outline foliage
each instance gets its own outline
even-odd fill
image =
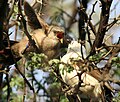
[[[119,92],[117,97],[113,98],[113,102],[120,102],[120,92]]]
[[[21,90],[21,92],[24,87],[24,82],[22,77],[13,77],[10,82],[10,89],[11,95],[10,93],[11,96],[10,101],[13,102],[18,101],[16,102],[21,102],[23,97],[23,96],[24,95],[20,94],[20,90]],[[6,85],[3,89],[3,91],[4,95],[2,99],[4,100],[2,101],[6,101],[7,91],[8,90]]]
[[[116,68],[116,70],[114,70],[115,75],[116,75],[120,76],[120,57],[113,57],[112,60],[112,66]]]
[[[44,100],[42,101],[49,102],[69,102],[69,101],[66,96],[66,91],[63,91],[64,84],[62,79],[61,79],[59,67],[61,63],[62,64],[64,65],[64,69],[61,70],[64,75],[64,71],[69,72],[69,73],[74,70],[73,66],[64,63],[59,60],[61,59],[54,59],[48,60],[47,56],[45,54],[41,53],[36,53],[32,52],[22,57],[26,59],[25,64],[23,61],[22,64],[22,68],[18,63],[18,68],[15,66],[17,70],[14,70],[11,75],[11,72],[9,72],[13,69],[8,67],[12,64],[7,63],[12,59],[14,60],[14,64],[16,64],[16,58],[13,58],[13,54],[9,55],[11,51],[11,46],[12,46],[10,39],[9,41],[9,36],[10,36],[9,31],[11,27],[15,27],[16,29],[14,30],[15,34],[15,39],[16,37],[18,32],[17,31],[17,26],[22,32],[23,28],[23,27],[20,13],[18,9],[18,0],[11,0],[10,5],[11,4],[10,8],[8,7],[8,10],[2,9],[6,7],[2,7],[1,9],[2,1],[6,2],[5,1],[7,0],[1,0],[0,3],[0,10],[4,11],[0,14],[0,20],[3,24],[2,26],[0,22],[0,32],[1,36],[2,34],[6,36],[0,37],[0,46],[4,44],[4,54],[0,49],[0,101],[6,102],[22,102],[24,101],[29,102],[31,101],[36,102],[41,101],[40,99],[44,98]],[[117,29],[118,24],[117,23],[119,20],[119,16],[109,22],[110,13],[109,12],[111,5],[110,1],[112,2],[112,0],[107,1],[107,3],[105,2],[106,0],[98,0],[102,9],[101,10],[101,17],[97,17],[95,18],[100,18],[100,22],[99,20],[95,25],[94,19],[91,18],[95,15],[94,14],[95,12],[97,16],[97,11],[95,7],[97,2],[94,3],[93,6],[91,13],[87,13],[86,9],[88,8],[83,6],[88,4],[90,1],[85,4],[84,0],[72,1],[72,6],[69,6],[69,1],[65,0],[43,0],[43,11],[44,15],[43,15],[49,23],[49,24],[53,24],[58,25],[64,27],[66,35],[73,35],[73,36],[77,35],[78,37],[79,42],[85,46],[87,49],[86,43],[84,42],[88,42],[90,47],[90,52],[86,59],[83,59],[83,61],[80,61],[80,59],[72,59],[72,63],[73,65],[78,62],[82,65],[78,65],[81,69],[85,67],[89,68],[91,67],[94,69],[100,61],[105,60],[107,61],[106,68],[110,67],[114,69],[115,67],[114,74],[119,76],[120,78],[120,58],[118,55],[120,50],[119,49],[119,43],[114,44],[110,45],[106,43],[105,42],[104,40],[106,33],[109,33],[109,29],[113,27],[116,23],[117,26],[115,26]],[[117,97],[113,98],[113,102],[119,102],[120,98],[120,94],[119,92]],[[39,72],[40,71],[48,75],[44,76],[43,76]],[[38,9],[34,4],[32,8]],[[4,43],[7,39],[7,47]],[[96,37],[91,38],[90,39],[91,35],[93,35]],[[5,14],[2,18],[2,15],[5,10]],[[116,9],[117,4],[116,4],[113,11]],[[7,53],[6,51],[5,53],[6,49],[10,49]],[[7,73],[2,73],[7,70]],[[35,1],[39,4],[37,0],[33,0]],[[40,77],[42,76],[43,77],[41,79],[38,78]],[[8,61],[8,56],[10,56],[9,60]],[[24,69],[24,72],[20,71]],[[52,10],[48,8],[53,8]],[[54,11],[53,9],[58,9]],[[99,24],[99,27],[96,25]],[[15,21],[14,23],[11,21]],[[5,3],[8,5],[7,2]],[[22,3],[21,6],[23,7]],[[47,14],[48,18],[46,16]],[[4,18],[5,20],[2,19]],[[76,38],[71,38],[74,39]],[[94,40],[93,42],[91,41]],[[67,48],[62,48],[65,49]]]
[[[28,58],[28,60],[26,64],[27,69],[28,68],[32,68],[33,70],[33,68],[40,69],[38,68],[43,69],[45,70],[47,67],[47,60],[48,62],[47,56],[43,54],[39,54],[33,53],[31,52],[28,56],[27,60]]]
[[[94,55],[89,57],[89,60],[95,62],[96,63],[100,62],[101,58],[106,54],[106,51],[101,51],[103,52],[100,51],[99,53],[95,54]]]

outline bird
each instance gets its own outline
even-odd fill
[[[112,93],[113,89],[108,82],[105,81],[105,84],[104,82],[106,74],[103,74],[100,70],[96,69],[90,70],[92,71],[86,71],[89,70],[85,67],[88,66],[84,64],[88,64],[84,61],[87,56],[85,47],[81,45],[78,41],[70,41],[72,42],[68,45],[68,49],[67,52],[61,59],[61,64],[59,65],[59,69],[61,77],[64,83],[70,87],[69,91],[66,92],[68,95],[69,96],[75,95],[73,94],[77,92],[77,93],[81,100],[82,99],[91,99],[92,101],[93,102],[104,102],[105,100],[105,88],[109,90],[110,93],[111,91]],[[71,67],[71,71],[70,69]],[[71,100],[70,102],[72,102]]]
[[[35,41],[36,45],[38,48],[40,52],[41,53],[45,53],[43,54],[47,55],[48,59],[57,58],[59,56],[60,52],[60,48],[62,43],[61,39],[63,39],[64,35],[64,29],[62,27],[54,25],[49,25],[37,14],[35,12],[28,2],[24,2],[24,10],[25,14],[27,17],[27,22],[31,29],[30,35],[31,35],[33,40]],[[35,48],[31,46],[30,47],[29,40],[26,35],[24,38],[19,41],[19,43],[12,45],[12,47],[11,48],[15,58],[18,57],[22,57],[24,55],[29,53],[30,52],[36,51],[35,50]]]

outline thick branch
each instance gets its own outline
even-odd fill
[[[8,6],[8,2],[7,4],[8,0],[0,0],[0,51],[2,52],[3,51],[4,53],[3,48],[4,50],[3,41],[3,30],[4,32],[3,28],[4,29],[3,25],[4,27],[4,22],[6,18]],[[2,95],[2,90],[1,86],[2,88],[3,78],[3,73],[0,73],[0,102],[2,98],[1,99]],[[4,68],[3,64],[4,62],[3,63],[1,59],[0,64],[0,70],[4,70]],[[0,53],[0,58],[2,56]],[[3,60],[4,60],[4,59],[3,58]]]
[[[85,2],[82,0],[82,2],[80,2],[80,6],[79,15],[79,20],[78,24],[79,30],[79,39],[82,41],[86,40],[85,39],[86,33],[85,28],[85,24],[86,16],[84,16],[84,12],[85,12],[87,7],[87,2]],[[85,11],[83,12],[82,13],[83,10]],[[83,6],[83,4],[84,4],[84,5]],[[86,5],[86,6],[85,7],[85,5]]]
[[[91,22],[90,20],[88,23],[89,18],[87,14],[84,9],[80,9],[79,13],[80,11],[84,16],[86,24],[87,22],[88,24],[91,29],[91,30],[94,34],[95,35],[96,35],[96,31],[95,28]]]
[[[113,0],[100,0],[102,4],[102,8],[100,22],[98,30],[95,41],[94,40],[93,46],[91,52],[92,56],[95,52],[95,48],[98,48],[102,46],[102,43],[105,35],[108,22],[109,18],[109,15],[111,4]]]
[[[8,0],[0,0],[0,50],[4,49],[3,48],[3,31],[4,27],[2,26],[4,26],[4,22],[6,18],[7,14],[6,16],[7,13],[8,3],[7,4]]]

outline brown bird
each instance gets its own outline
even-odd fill
[[[64,35],[64,31],[61,27],[52,25],[49,26],[41,17],[36,14],[30,5],[26,2],[24,4],[24,10],[26,17],[27,15],[27,20],[28,24],[31,28],[33,30],[30,34],[34,40],[37,46],[41,53],[43,53],[48,56],[48,59],[54,58],[58,57],[60,53],[61,39],[62,39]],[[34,48],[31,46],[29,46],[29,41],[27,37],[24,37],[20,42],[16,44],[11,47],[15,57],[19,57],[23,56],[22,54],[24,51],[25,55],[26,53],[34,51]]]

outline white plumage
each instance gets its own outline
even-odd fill
[[[79,59],[83,60],[82,59],[81,49],[82,47],[83,57],[86,58],[86,51],[84,47],[85,46],[83,46],[79,43],[77,41],[73,41],[69,44],[67,53],[61,58],[61,62],[66,64],[60,64],[60,66],[59,67],[61,76],[64,82],[72,87],[72,89],[75,90],[76,86],[78,86],[80,81],[79,78],[78,73],[81,73],[80,66],[78,66],[72,63],[71,60],[72,59]],[[103,91],[101,83],[96,79],[92,76],[86,72],[85,72],[80,76],[82,81],[81,84],[81,86],[79,88],[80,94],[78,95],[82,98],[90,98],[96,101],[100,101],[98,100],[102,99]],[[68,68],[70,67],[66,67],[67,64],[71,65],[74,69],[72,71],[68,72],[67,69]],[[71,92],[75,93],[73,91]]]

